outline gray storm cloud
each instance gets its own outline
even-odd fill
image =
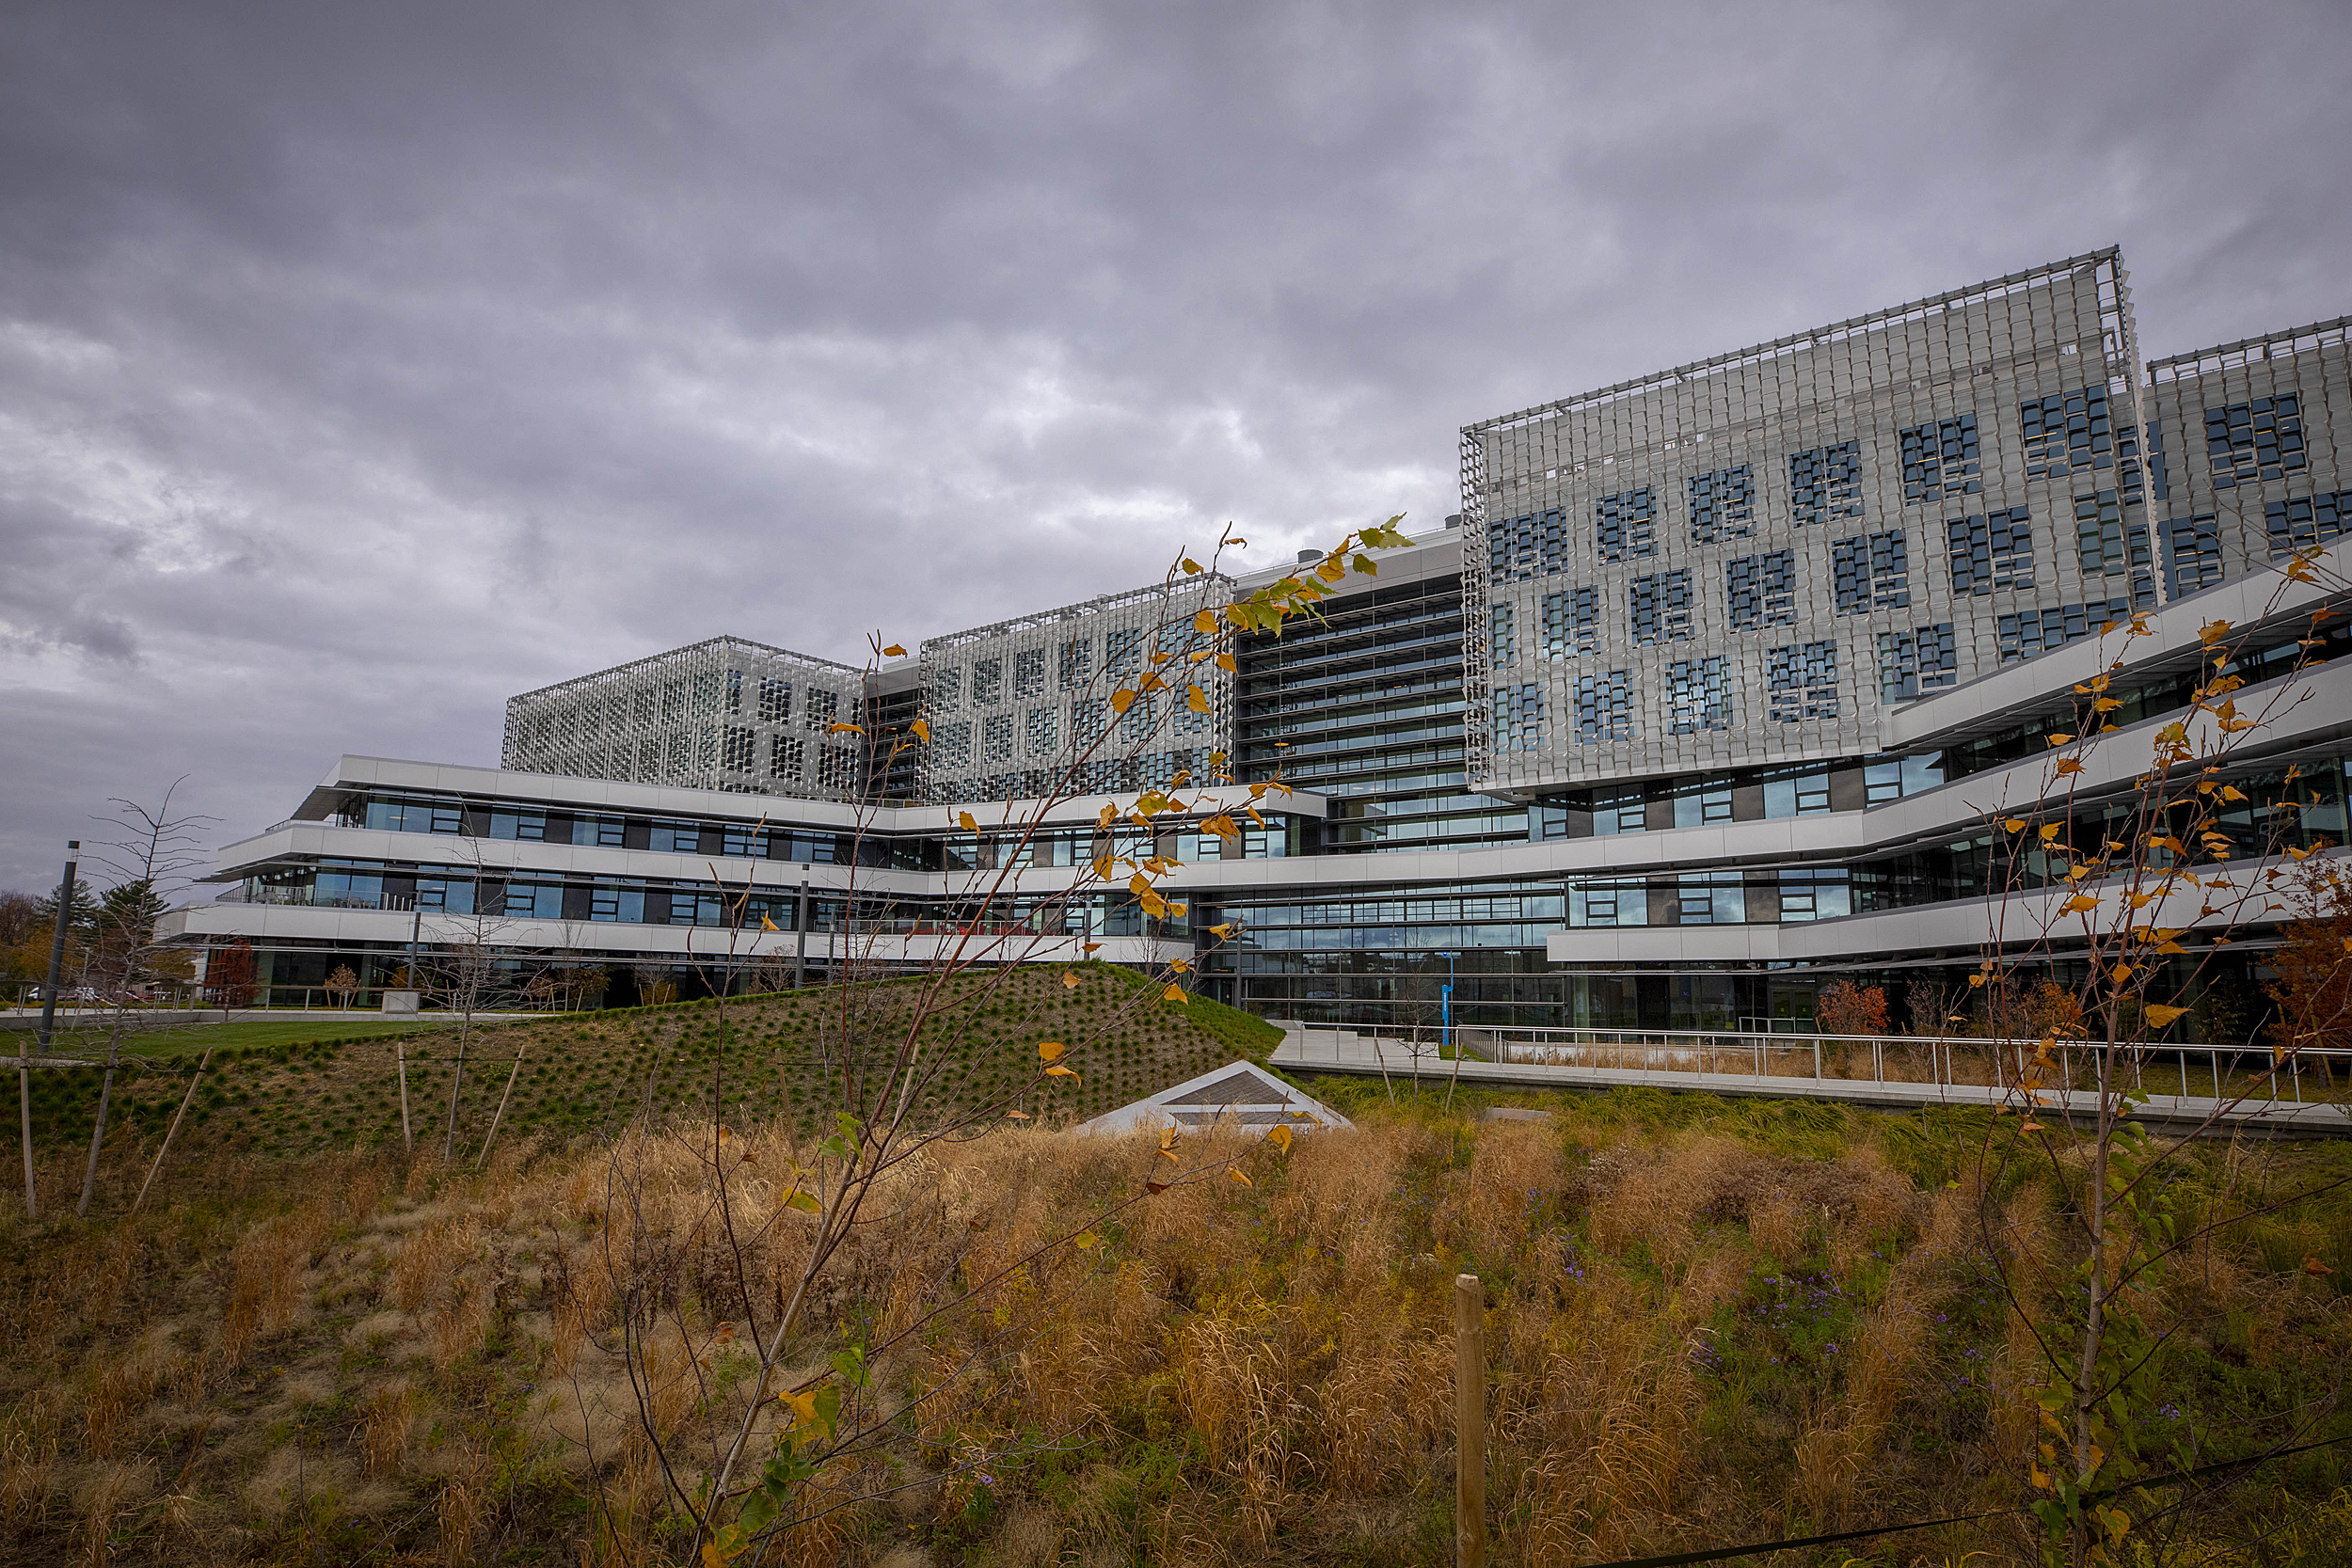
[[[869,628],[902,641],[1140,581],[1231,519],[1266,558],[1391,511],[1425,527],[1454,508],[1454,430],[1468,420],[2111,242],[2124,245],[2150,348],[2181,349],[2347,310],[2347,13],[2332,6],[1887,7],[188,7],[11,6],[0,42],[0,885],[46,886],[56,846],[111,794],[151,795],[177,774],[230,835],[274,821],[342,750],[491,761],[505,694],[722,630],[854,659]]]

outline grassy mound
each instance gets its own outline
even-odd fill
[[[649,1098],[658,1117],[707,1114],[715,1092],[723,1117],[812,1125],[838,1101],[827,1088],[827,1063],[837,1063],[841,990],[812,990],[567,1015],[477,1027],[468,1042],[454,1143],[478,1148],[512,1077],[513,1091],[499,1135],[602,1133],[623,1126]],[[1280,1031],[1236,1010],[1196,997],[1181,1005],[1162,1001],[1157,985],[1116,966],[1023,968],[991,986],[965,981],[924,1033],[946,1062],[921,1114],[938,1120],[1012,1090],[1035,1076],[1040,1041],[1061,1040],[1079,1079],[1056,1078],[1025,1095],[1024,1107],[1043,1126],[1066,1125],[1130,1102],[1241,1055],[1263,1061]],[[401,1140],[398,1060],[405,1053],[411,1125],[420,1145],[447,1135],[449,1093],[458,1071],[456,1032],[447,1024],[399,1042],[366,1034],[216,1051],[179,1136],[192,1145],[225,1145],[280,1157]],[[127,1141],[160,1138],[185,1092],[196,1056],[185,1052],[169,1060],[135,1059],[118,1078],[113,1122]],[[44,1069],[32,1075],[36,1142],[87,1140],[100,1092],[101,1069]],[[850,999],[871,1037],[890,1037],[918,983],[895,980],[859,989]]]

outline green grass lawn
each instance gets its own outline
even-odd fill
[[[441,1015],[428,1015],[424,1021],[382,1018],[364,1014],[321,1011],[304,1015],[169,1027],[135,1026],[126,1035],[125,1052],[144,1056],[161,1058],[198,1054],[208,1049],[216,1049],[304,1045],[321,1041],[379,1037],[441,1028],[448,1021]],[[59,1032],[56,1041],[58,1053],[84,1057],[105,1051],[108,1036],[103,1029]],[[13,1047],[13,1040],[0,1039],[0,1048]]]

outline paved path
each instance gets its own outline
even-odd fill
[[[1991,1086],[1677,1070],[1654,1070],[1465,1060],[1458,1063],[1459,1082],[1479,1086],[1575,1089],[1646,1086],[1733,1096],[1825,1100],[1891,1110],[1909,1110],[1924,1105],[1979,1106],[2005,1102],[2005,1091]],[[2206,1124],[2312,1135],[2352,1135],[2352,1105],[2166,1096],[2153,1099],[2136,1112],[2138,1120],[2175,1127]],[[1273,1065],[1286,1069],[1378,1076],[1385,1070],[1391,1079],[1411,1076],[1412,1059],[1403,1043],[1320,1029],[1304,1037],[1294,1028],[1270,1057]],[[2042,1114],[2090,1114],[2093,1097],[2055,1093]],[[1454,1078],[1458,1064],[1437,1059],[1424,1045],[1420,1075],[1424,1084]]]

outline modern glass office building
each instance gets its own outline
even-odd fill
[[[1461,511],[1282,634],[1244,640],[1231,673],[1205,666],[1200,705],[1111,714],[1102,687],[1168,656],[1154,638],[1278,574],[1161,584],[928,640],[914,657],[868,673],[723,638],[515,699],[500,769],[345,759],[285,825],[222,852],[226,897],[180,917],[193,938],[251,941],[276,984],[313,983],[333,961],[389,966],[433,911],[490,911],[514,947],[593,955],[612,972],[705,982],[729,917],[712,876],[757,886],[763,940],[822,972],[834,932],[887,930],[904,962],[954,922],[1034,923],[1043,891],[1104,847],[1093,822],[1104,801],[1229,762],[1242,784],[1279,778],[1296,790],[1234,844],[1165,818],[1152,836],[1191,914],[1154,924],[1121,891],[1096,895],[1052,934],[1108,940],[1101,956],[1138,963],[1186,956],[1215,993],[1268,1015],[1375,1021],[1428,1011],[1444,983],[1470,1019],[1679,1027],[1804,1018],[1828,979],[1951,979],[1979,961],[2000,879],[1988,815],[2033,807],[2048,789],[2047,735],[2120,645],[2101,629],[2137,619],[2109,740],[2074,782],[2078,832],[2128,790],[2134,742],[2188,706],[2207,621],[2260,629],[2237,671],[2257,693],[2298,656],[2331,660],[2346,636],[2307,637],[2327,588],[2285,581],[2277,563],[2352,527],[2339,449],[2352,445],[2344,320],[2143,363],[2122,260],[2109,249],[1463,427]],[[2238,764],[2249,800],[2230,830],[2251,851],[2270,831],[2257,784],[2299,768],[2301,841],[2344,840],[2352,684],[2324,663],[2304,700]],[[1056,784],[1058,754],[1123,725],[1152,738],[1069,784],[1079,796],[1024,847],[1001,829]],[[1020,859],[1001,909],[972,906],[969,872]],[[922,717],[929,746],[881,744]]]

